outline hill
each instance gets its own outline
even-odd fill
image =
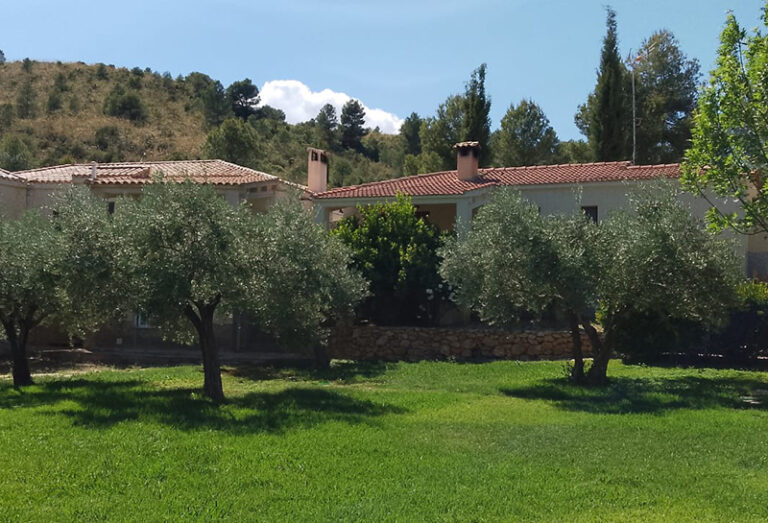
[[[0,64],[0,167],[13,170],[76,162],[194,159],[216,155],[300,183],[306,182],[306,146],[333,149],[330,184],[334,186],[395,177],[402,173],[403,152],[399,137],[368,130],[356,150],[345,148],[324,136],[314,121],[293,125],[286,123],[283,112],[272,108],[250,108],[242,115],[233,104],[234,88],[246,84],[259,92],[248,80],[237,82],[226,89],[217,81],[200,72],[178,77],[139,68],[130,69],[101,64],[39,62],[27,60]],[[207,136],[215,134],[228,119],[237,119],[247,126],[246,155],[205,145]]]

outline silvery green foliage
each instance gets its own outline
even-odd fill
[[[702,222],[694,217],[690,209],[679,203],[678,193],[670,187],[654,187],[648,186],[630,195],[629,210],[614,214],[601,228],[603,242],[607,249],[598,288],[602,309],[606,315],[605,322],[610,323],[612,317],[634,311],[660,313],[671,318],[699,322],[705,326],[716,325],[726,319],[728,307],[734,303],[736,287],[740,280],[740,270],[733,243],[706,231]]]
[[[282,341],[304,345],[321,341],[326,333],[322,323],[332,316],[351,307],[362,294],[363,279],[347,270],[348,251],[326,233],[296,201],[276,204],[265,215],[254,214],[248,205],[233,207],[218,194],[213,186],[191,183],[165,183],[159,181],[145,188],[141,198],[118,202],[115,217],[119,234],[125,243],[121,257],[122,272],[129,282],[133,302],[154,324],[179,341],[191,341],[193,334],[188,312],[213,307],[219,317],[236,311],[245,313]]]
[[[495,192],[490,202],[481,209],[467,234],[451,240],[442,251],[444,259],[440,272],[454,288],[454,298],[459,304],[477,311],[483,320],[495,325],[513,325],[518,322],[522,313],[540,313],[558,301],[568,301],[579,311],[594,302],[594,284],[596,268],[588,262],[595,228],[582,217],[570,218],[543,218],[536,207],[513,189],[502,189]]]
[[[283,344],[314,344],[324,341],[328,331],[324,326],[327,320],[351,314],[355,306],[367,293],[367,282],[356,272],[349,269],[351,254],[349,248],[336,238],[331,236],[324,227],[314,223],[310,214],[302,209],[297,199],[285,199],[272,206],[267,213],[253,216],[249,239],[254,247],[249,252],[249,264],[254,270],[249,299],[243,305],[267,332],[274,333]]]
[[[123,302],[116,272],[115,257],[119,248],[113,233],[104,202],[90,195],[87,188],[74,188],[54,199],[53,218],[45,216],[36,211],[29,211],[17,219],[0,221],[0,317],[12,318],[18,330],[18,321],[24,321],[31,328],[43,322],[57,326],[70,335],[85,335],[94,331],[105,322],[119,315]]]
[[[442,252],[444,259],[440,272],[453,287],[456,302],[479,313],[483,321],[496,325],[515,325],[523,312],[537,314],[554,305],[561,307],[586,330],[595,348],[599,344],[598,359],[601,363],[591,369],[588,379],[596,383],[603,381],[617,328],[635,313],[660,313],[666,317],[697,322],[704,327],[715,326],[726,318],[729,307],[734,301],[739,275],[738,264],[732,244],[708,232],[686,207],[680,204],[678,191],[657,182],[631,195],[629,207],[597,226],[579,215],[542,217],[535,206],[512,189],[499,190],[479,212],[469,232],[449,242]],[[596,308],[605,333],[601,343],[591,325],[593,312]]]
[[[117,202],[114,219],[118,235],[121,239],[120,274],[125,278],[131,301],[138,310],[148,315],[151,322],[159,327],[169,336],[179,341],[191,341],[193,332],[185,312],[191,307],[196,309],[216,303],[218,311],[228,311],[248,291],[244,281],[250,269],[247,264],[249,210],[242,208],[234,208],[218,195],[212,186],[195,184],[190,181],[182,183],[166,183],[159,180],[144,188],[139,199],[126,198]]]
[[[117,319],[126,312],[128,304],[126,298],[125,281],[118,272],[121,241],[115,233],[113,223],[104,200],[92,194],[88,187],[76,186],[55,197],[53,203],[54,224],[62,246],[61,255],[60,307],[57,313],[59,326],[71,334],[81,336],[92,332],[108,321]]]
[[[31,328],[54,315],[59,309],[61,292],[62,244],[56,230],[50,221],[34,211],[29,211],[16,220],[0,220],[0,317],[6,336],[21,336],[22,323],[26,323]],[[9,328],[15,332],[8,332]]]

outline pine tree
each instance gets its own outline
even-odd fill
[[[350,100],[343,106],[340,119],[341,137],[341,144],[343,148],[355,150],[359,152],[363,150],[361,141],[366,132],[364,125],[365,121],[365,111],[362,105],[358,100]]]
[[[419,133],[421,128],[422,120],[417,113],[413,112],[405,119],[400,129],[400,135],[403,141],[405,154],[416,155],[421,154],[421,141]]]
[[[226,89],[226,97],[231,106],[232,112],[235,116],[245,121],[250,116],[256,112],[256,106],[259,101],[259,92],[258,87],[254,85],[250,79],[246,79],[234,82]]]
[[[665,163],[679,162],[688,146],[691,136],[692,115],[696,106],[698,81],[700,76],[698,61],[687,57],[680,49],[675,36],[669,31],[663,30],[656,32],[644,41],[633,67],[635,72],[637,120],[637,148],[636,161],[640,164]]]
[[[495,164],[505,166],[514,166],[537,165],[553,163],[558,148],[558,138],[548,119],[541,108],[531,100],[523,100],[516,106],[512,104],[501,121],[501,128],[495,136],[493,144]]]
[[[330,104],[325,104],[321,109],[315,119],[315,123],[319,137],[324,147],[330,150],[336,149],[337,143],[338,120],[334,106]]]
[[[16,112],[17,116],[22,119],[35,118],[37,111],[36,92],[31,80],[27,79],[22,85],[17,97]]]

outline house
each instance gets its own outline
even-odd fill
[[[72,185],[85,185],[104,199],[108,208],[113,209],[116,201],[123,196],[139,194],[144,184],[152,182],[160,174],[166,180],[182,181],[188,179],[195,182],[212,184],[227,201],[234,205],[246,202],[257,212],[264,212],[272,202],[295,194],[306,195],[306,187],[286,181],[275,176],[220,160],[192,160],[188,161],[156,161],[78,164],[62,165],[9,173],[0,173],[0,209],[3,215],[10,217],[18,216],[26,209],[48,207],[53,195]]]
[[[356,214],[359,206],[394,200],[397,194],[409,194],[418,213],[444,231],[469,226],[478,209],[487,202],[492,192],[499,187],[514,187],[535,204],[543,214],[567,214],[579,209],[596,221],[602,220],[612,211],[626,206],[629,192],[642,183],[677,182],[680,172],[680,164],[648,165],[634,165],[628,161],[519,167],[478,168],[479,144],[475,142],[462,142],[453,146],[457,153],[457,166],[455,170],[430,173],[358,185],[327,189],[327,170],[309,171],[316,221],[330,225],[344,217]],[[768,238],[764,235],[734,236],[747,275],[763,278],[768,277]],[[689,204],[696,216],[703,219],[710,205],[707,201],[685,193],[682,197]],[[725,211],[732,212],[739,210],[735,202],[719,202]]]

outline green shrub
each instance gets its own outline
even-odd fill
[[[141,98],[137,93],[125,90],[121,85],[116,85],[105,99],[103,111],[107,115],[126,119],[135,122],[144,122],[147,117],[147,111]]]
[[[358,313],[360,317],[382,324],[415,324],[431,323],[436,320],[439,304],[447,298],[448,287],[438,273],[441,258],[437,252],[442,243],[442,238],[435,227],[416,215],[416,210],[407,196],[399,195],[396,202],[359,207],[360,216],[345,217],[332,234],[352,249],[352,264],[370,283],[371,296],[361,304]]]

